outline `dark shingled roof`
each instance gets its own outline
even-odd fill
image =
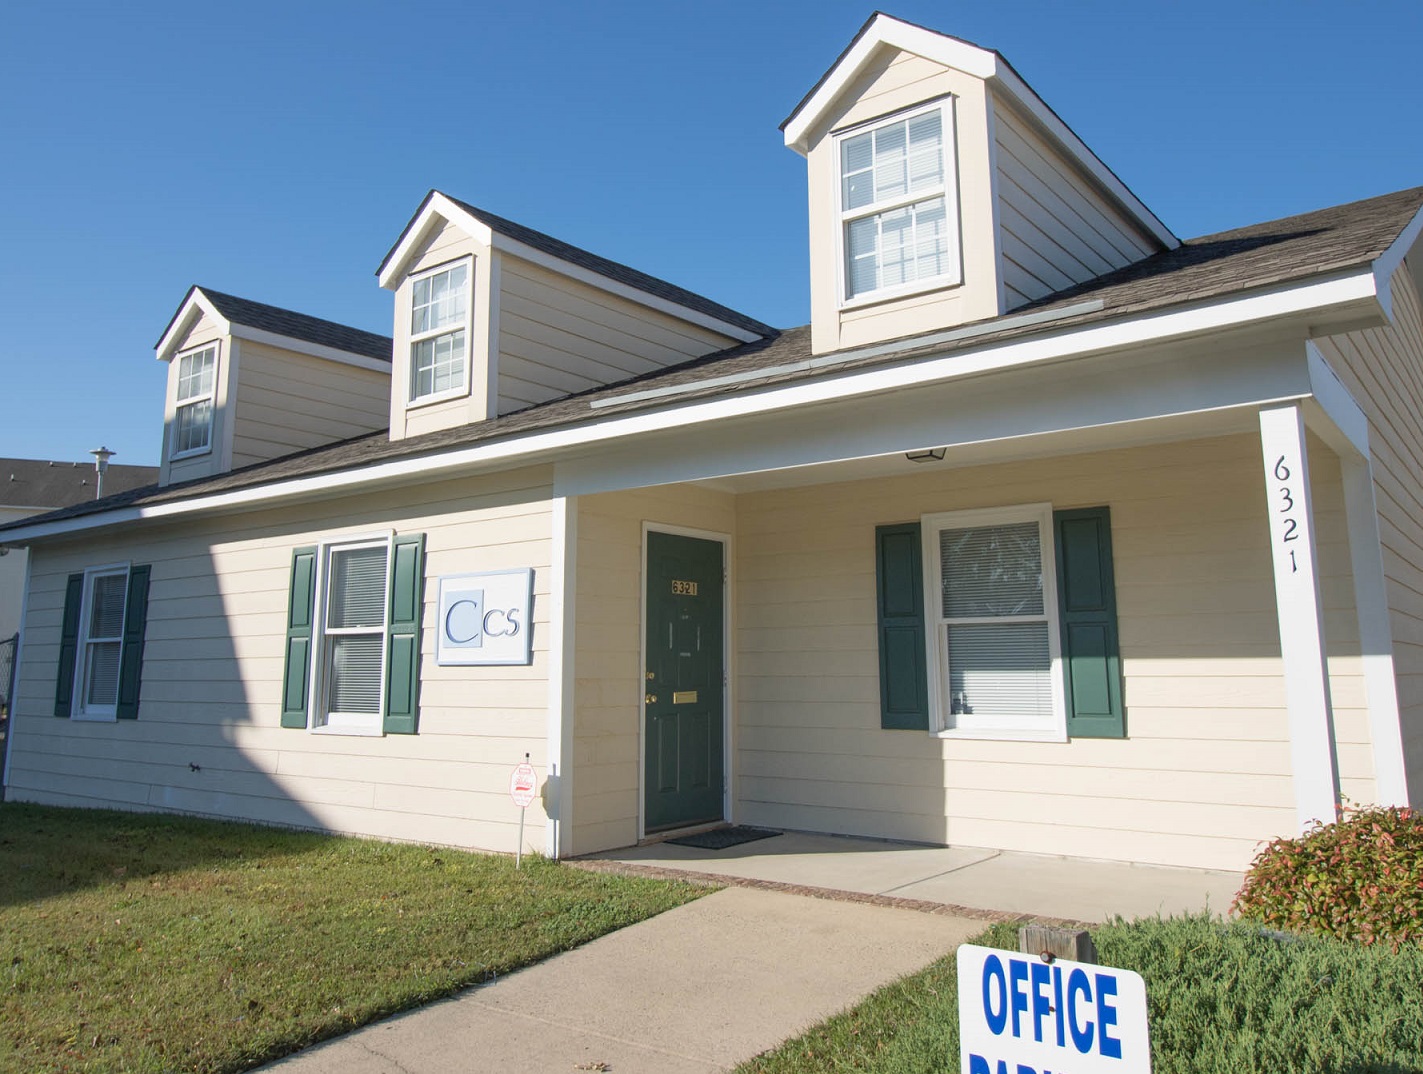
[[[0,458],[0,507],[51,509],[93,502],[96,476],[93,461],[77,462]],[[158,467],[111,464],[105,473],[104,488],[112,495],[142,489],[152,490],[159,473]]]
[[[763,337],[774,335],[775,329],[751,317],[666,281],[625,265],[600,256],[536,230],[476,207],[443,192],[437,192],[497,233],[573,265]],[[437,191],[431,190],[409,223],[414,222]],[[381,262],[382,270],[399,245],[398,241]]]
[[[947,343],[911,337],[866,353],[846,352],[847,360],[827,369],[796,366],[811,357],[808,325],[613,385],[539,405],[487,421],[472,423],[392,442],[383,431],[212,477],[156,490],[139,490],[51,514],[50,521],[125,506],[175,501],[310,475],[360,468],[394,458],[418,456],[648,410],[872,367],[900,364],[1030,336],[1113,321],[1209,299],[1221,299],[1368,265],[1385,252],[1423,207],[1423,187],[1199,238],[1014,311],[1008,316],[979,323],[980,335]],[[1023,313],[1060,309],[1072,311],[1048,324],[1015,324]],[[638,392],[680,385],[687,390],[670,398],[634,398]],[[1100,299],[1101,309],[1081,310],[1080,303]],[[741,378],[730,384],[706,383],[732,374]],[[599,400],[610,403],[595,409],[590,404]]]
[[[389,363],[392,359],[393,340],[388,337],[282,308],[234,296],[195,284],[188,292],[164,331],[165,336],[195,291],[201,291],[222,316],[233,323],[336,349]]]

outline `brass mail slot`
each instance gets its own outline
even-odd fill
[[[674,691],[673,696],[673,704],[695,703],[698,699],[698,692],[694,690],[690,691]]]
[[[680,580],[672,580],[671,585],[671,590],[674,595],[683,595],[698,596],[698,582],[694,581]]]

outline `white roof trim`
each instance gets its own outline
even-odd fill
[[[368,356],[236,323],[232,323],[230,333],[233,337],[273,346],[368,370],[389,374],[393,364],[389,361],[381,361]]]
[[[762,337],[745,329],[571,263],[496,232],[436,190],[409,227],[379,273],[380,287],[395,291],[401,284],[416,253],[440,222],[447,222],[461,229],[482,245],[512,255],[613,295],[742,342],[750,342]]]
[[[809,133],[882,47],[897,48],[994,83],[1050,136],[1142,226],[1169,250],[1181,245],[1179,240],[998,55],[998,54],[879,13],[848,52],[832,69],[821,86],[794,112],[784,128],[785,144],[805,156]]]
[[[887,367],[858,371],[650,411],[608,416],[602,420],[429,454],[402,458],[338,472],[295,478],[260,486],[140,507],[129,507],[0,532],[0,544],[20,542],[138,520],[154,520],[333,494],[374,482],[437,480],[465,468],[535,464],[558,452],[645,433],[842,399],[853,395],[889,391],[1128,346],[1144,345],[1378,298],[1371,266],[1348,274],[1286,286],[1256,294],[1008,342]]]
[[[1420,209],[1406,227],[1374,263],[1374,273],[1379,290],[1380,300],[1391,322],[1393,319],[1391,285],[1392,276],[1402,264],[1414,245],[1423,237],[1423,209]]]
[[[186,336],[194,321],[204,314],[212,319],[222,335],[231,334],[232,324],[220,314],[200,288],[194,287],[177,315],[155,349],[156,358],[161,361],[170,360],[179,348],[179,344]]]

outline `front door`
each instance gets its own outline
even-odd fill
[[[647,534],[647,558],[644,774],[646,831],[651,832],[723,819],[724,753],[724,546],[716,541],[652,531]]]

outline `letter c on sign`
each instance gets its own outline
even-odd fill
[[[470,599],[461,599],[451,603],[446,614],[444,626],[446,636],[453,644],[466,644],[478,638],[481,630],[480,609],[478,602]]]
[[[988,955],[984,962],[982,982],[982,992],[983,1008],[988,1027],[994,1035],[1001,1035],[1005,1030],[1008,1011],[1007,980],[1001,962],[996,955]],[[994,999],[995,993],[997,997],[996,1010]]]
[[[492,637],[500,637],[511,636],[517,632],[517,623],[511,620],[510,612],[494,608],[485,614],[483,624],[485,635]]]

